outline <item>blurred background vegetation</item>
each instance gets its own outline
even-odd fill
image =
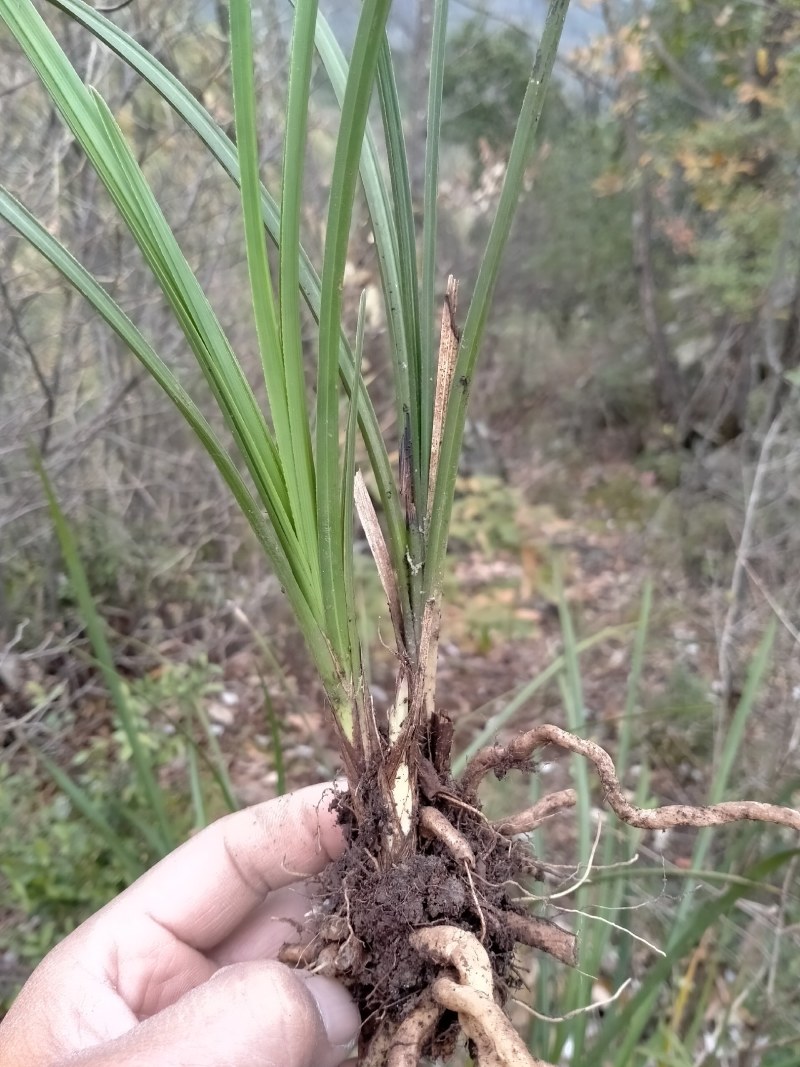
[[[466,747],[489,720],[494,736],[546,718],[587,732],[627,762],[630,787],[667,802],[699,802],[713,794],[795,802],[800,778],[800,444],[800,3],[796,0],[574,0],[526,196],[515,223],[473,400],[453,529],[439,694]],[[7,999],[41,954],[167,847],[143,831],[151,815],[129,739],[132,728],[149,755],[175,841],[226,810],[336,771],[320,711],[321,694],[274,582],[218,478],[166,401],[115,338],[14,233],[0,227],[0,1000]],[[800,899],[794,859],[677,958],[627,1063],[797,1065]],[[5,32],[0,27],[0,164],[5,182],[102,280],[200,397],[204,384],[97,181]],[[454,4],[445,95],[440,274],[455,273],[469,291],[496,199],[538,32],[529,4]],[[239,301],[246,270],[234,188],[152,91],[52,7],[46,15],[83,75],[108,99],[238,352],[248,352],[250,313]],[[662,946],[694,900],[709,900],[720,887],[696,868],[737,876],[790,841],[777,832],[722,830],[699,855],[694,834],[621,836],[605,860],[617,863],[638,848],[651,875],[614,875],[613,921]],[[232,128],[225,5],[137,0],[111,16],[181,78],[228,133]],[[407,0],[393,14],[392,38],[407,113],[413,189],[422,204],[428,4]],[[281,149],[289,6],[277,0],[256,5],[264,175],[274,189]],[[375,255],[364,222],[355,226],[346,281],[351,314],[366,289],[370,386],[388,435],[395,437]],[[337,115],[321,74],[314,92],[303,240],[314,258],[319,251]],[[376,699],[392,692],[393,663],[375,624],[386,609],[364,545],[357,544],[362,627]],[[49,474],[111,648],[106,668],[34,464],[33,447]],[[639,976],[651,959],[638,942],[598,945],[584,930],[600,1000],[620,972]],[[550,1025],[551,1057],[567,1064],[601,1033],[612,1008],[575,1033]],[[550,860],[569,865],[582,848],[566,818],[539,845]],[[588,1000],[551,977],[550,1015]],[[511,811],[527,784],[497,786],[486,802]],[[346,40],[354,21],[344,5],[327,12]],[[109,695],[108,670],[116,676],[126,712]],[[570,776],[567,762],[551,771],[556,785]]]

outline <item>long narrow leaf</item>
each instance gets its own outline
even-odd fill
[[[379,49],[383,36],[391,0],[365,0],[359,20],[342,108],[331,182],[321,286],[316,422],[317,502],[321,570],[327,630],[337,657],[343,658],[347,644],[346,609],[343,590],[340,500],[338,358],[343,283],[352,214],[361,152]]]
[[[486,745],[491,744],[498,732],[507,725],[536,693],[558,677],[565,668],[566,659],[563,654],[557,657],[535,677],[521,686],[516,692],[507,694],[507,703],[486,721],[480,730],[453,762],[453,772],[456,777],[461,774],[469,760]],[[576,651],[581,653],[605,641],[626,631],[628,626],[607,627],[596,634],[577,642]],[[473,714],[477,717],[488,712],[490,704],[481,708],[477,708]]]
[[[249,0],[232,0],[230,7],[231,59],[236,131],[241,179],[240,185],[247,261],[251,288],[251,305],[255,321],[258,344],[275,434],[278,466],[286,489],[288,508],[286,519],[297,539],[297,547],[309,570],[309,591],[314,607],[319,610],[319,583],[314,552],[309,550],[315,545],[312,502],[301,494],[304,483],[294,479],[293,453],[276,303],[271,278],[260,206],[260,185],[251,18]]]
[[[130,349],[167,395],[195,433],[222,475],[260,544],[270,560],[294,610],[327,688],[337,685],[328,646],[306,603],[280,543],[231,458],[204,417],[169,369],[115,302],[77,260],[32,216],[28,210],[0,186],[0,215],[40,252],[87,300]]]
[[[502,190],[463,330],[455,374],[455,384],[448,407],[443,444],[427,542],[424,583],[424,597],[439,596],[458,465],[465,422],[469,390],[485,328],[492,295],[523,183],[525,170],[536,138],[550,77],[570,0],[550,0],[543,34],[523,101],[510,153]]]
[[[264,419],[246,379],[211,308],[178,245],[121,132],[104,102],[85,86],[32,4],[26,0],[13,3],[2,0],[0,11],[113,200],[160,285],[216,397],[284,545],[288,545],[287,560],[296,567],[299,584],[308,586],[307,564],[293,545],[293,532],[287,518],[285,491],[275,450]]]
[[[448,0],[435,0],[434,5],[427,112],[422,247],[422,279],[420,305],[420,395],[421,439],[430,443],[433,421],[434,382],[436,377],[434,332],[435,322],[437,263],[436,265],[439,173],[439,151],[445,58]],[[422,457],[423,477],[428,480],[430,455],[428,450]]]
[[[361,657],[357,621],[353,556],[355,460],[358,400],[358,394],[355,390],[350,398],[350,407],[348,416],[343,459],[341,496],[342,534],[344,586],[349,650],[349,661],[353,668],[353,682],[360,686],[362,677]],[[366,302],[366,294],[362,291],[359,306],[355,352],[356,366],[360,367],[363,356],[364,329]]]
[[[300,211],[304,190],[303,182],[308,121],[308,109],[318,0],[299,0],[296,6],[291,48],[283,165],[279,247],[280,325],[287,408],[292,446],[292,465],[298,485],[297,496],[302,508],[303,540],[315,563],[318,581],[317,530],[315,503],[315,475],[306,394],[300,308],[300,266],[301,262]]]
[[[427,506],[427,464],[422,464],[430,446],[430,427],[426,436],[420,406],[421,375],[420,352],[421,339],[414,214],[406,148],[397,85],[388,40],[384,37],[378,60],[377,83],[387,152],[396,234],[400,289],[400,308],[404,323],[405,348],[397,372],[407,379],[404,389],[409,399],[409,422],[411,430],[412,468],[415,502],[418,514],[425,515]],[[420,604],[414,607],[420,613]]]
[[[202,106],[166,67],[106,17],[80,0],[48,0],[52,4],[90,32],[140,75],[192,129],[235,183],[240,184],[240,171],[235,147]],[[359,423],[375,478],[389,532],[389,539],[395,565],[399,567],[404,559],[405,537],[391,466],[376,415],[366,390],[361,390],[359,397]],[[315,320],[319,321],[320,301],[320,280],[301,245],[300,252],[300,283],[305,301]],[[261,191],[262,217],[272,240],[277,244],[280,230],[280,213],[274,200],[262,186]],[[340,373],[349,395],[354,385],[353,357],[344,337],[340,335]],[[320,17],[318,24],[325,27],[324,20]]]
[[[134,855],[120,837],[119,832],[112,827],[88,793],[45,754],[37,751],[37,757],[62,793],[66,796],[78,812],[93,826],[109,849],[117,858],[125,872],[126,879],[130,883],[136,880],[144,871],[146,865]]]
[[[373,231],[383,292],[395,384],[395,403],[399,432],[402,433],[405,412],[410,411],[410,384],[407,369],[407,351],[409,342],[406,333],[406,320],[402,310],[402,274],[399,257],[399,242],[392,201],[380,166],[378,150],[374,135],[366,125],[360,165],[360,173]],[[320,12],[317,20],[316,45],[322,63],[340,107],[344,101],[348,72],[346,59],[326,19]],[[378,486],[387,522],[389,545],[395,571],[398,575],[403,573],[406,565],[407,535],[394,492],[389,509],[379,482]],[[406,635],[413,635],[413,619],[407,584],[403,582],[401,590],[402,604]],[[373,457],[370,452],[370,459],[375,473]]]
[[[106,636],[104,623],[97,610],[75,542],[72,531],[60,507],[48,477],[37,456],[33,458],[43,485],[51,517],[82,620],[121,725],[130,746],[138,783],[158,830],[158,845],[163,856],[176,845],[166,810],[163,794],[157,782],[149,754],[140,737],[139,730],[121,683]]]
[[[758,884],[779,869],[800,852],[796,849],[774,854],[745,872],[744,883],[737,883],[715,898],[695,908],[684,924],[674,928],[675,935],[666,955],[658,960],[648,971],[638,990],[631,1000],[605,1021],[601,1035],[592,1047],[592,1062],[605,1063],[613,1051],[615,1063],[626,1063],[644,1028],[652,1018],[653,1004],[673,968],[686,952],[699,942],[706,930],[731,909],[738,899],[758,891]]]

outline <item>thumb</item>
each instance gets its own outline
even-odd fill
[[[112,1042],[96,1048],[74,1062],[77,1067],[220,1067],[336,1067],[350,1054],[361,1023],[354,1003],[341,984],[321,976],[307,975],[273,961],[251,961],[222,968],[209,981],[185,994],[181,999]]]

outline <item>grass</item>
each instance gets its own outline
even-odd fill
[[[495,213],[460,331],[456,323],[456,285],[448,282],[438,360],[434,335],[440,280],[436,263],[439,138],[447,8],[443,0],[434,5],[422,232],[419,257],[401,109],[386,28],[391,0],[364,0],[350,56],[345,58],[314,0],[298,0],[292,28],[280,188],[274,198],[262,184],[253,34],[249,0],[230,0],[230,53],[235,135],[233,141],[158,61],[81,0],[58,0],[58,6],[144,77],[191,127],[239,189],[253,328],[263,386],[254,387],[168,223],[128,141],[101,95],[85,84],[30,0],[0,0],[0,13],[107,192],[150,269],[155,285],[205,378],[217,409],[202,413],[159,353],[100,284],[9,191],[0,188],[0,214],[79,290],[152,375],[193,430],[232,493],[282,586],[327,695],[358,829],[381,827],[363,847],[376,849],[379,876],[422,854],[416,819],[422,803],[417,773],[424,759],[437,760],[441,723],[435,697],[440,608],[467,405],[499,271],[536,137],[569,0],[551,0],[539,48],[526,88]],[[649,1033],[666,979],[676,974],[687,951],[746,894],[794,857],[788,850],[753,862],[747,851],[753,833],[741,832],[727,858],[738,875],[701,905],[686,895],[672,917],[663,952],[624,1002],[598,1026],[580,1011],[591,997],[591,976],[610,968],[615,982],[638,967],[635,951],[623,944],[610,964],[612,926],[602,920],[628,906],[636,880],[651,877],[628,863],[641,835],[629,828],[605,836],[595,853],[593,779],[585,762],[571,756],[568,763],[577,794],[575,850],[584,878],[571,888],[571,906],[544,900],[558,915],[574,914],[582,936],[581,968],[562,977],[543,959],[537,996],[544,1009],[549,989],[559,994],[547,1014],[564,1016],[560,1022],[532,1025],[532,1048],[557,1060],[627,1063],[650,1042],[661,1062],[700,1033],[680,991],[672,1007],[673,1031]],[[178,840],[157,765],[118,674],[68,527],[42,471],[50,509],[80,610],[130,755],[139,805],[117,805],[112,813],[158,857]],[[385,432],[376,415],[363,374],[365,300],[362,296],[353,344],[347,335],[344,288],[350,233],[362,188],[381,274],[392,366],[395,425]],[[380,725],[365,677],[352,539],[356,512],[367,535],[394,628],[397,682]],[[320,62],[339,105],[339,127],[330,175],[323,253],[317,274],[303,248],[301,228],[312,72]],[[494,715],[494,730],[551,680],[558,686],[566,724],[574,734],[585,728],[583,652],[571,611],[555,576],[563,654]],[[187,792],[194,827],[210,815],[202,764],[207,760],[224,804],[237,801],[201,702],[191,708],[205,740],[186,749]],[[92,792],[43,754],[41,761],[76,810],[89,821],[128,879],[138,860]],[[714,775],[711,802],[724,796],[769,659],[774,632],[767,629],[728,730]],[[619,758],[627,768],[650,611],[649,588],[637,623]],[[302,327],[309,312],[314,321],[315,395],[308,398]],[[381,513],[356,478],[357,436],[360,431]],[[266,706],[280,788],[285,782],[280,723]],[[490,996],[469,1019],[491,1046]],[[692,878],[706,866],[711,838],[702,832],[691,860]],[[373,96],[380,106],[379,135],[369,122]],[[641,801],[649,799],[648,775],[639,774]],[[401,473],[395,478],[389,458],[397,449]],[[466,874],[483,924],[467,860]],[[443,864],[445,849],[427,855]],[[369,944],[373,963],[382,946]]]
[[[781,836],[775,832],[765,841],[756,825],[716,834],[700,830],[689,858],[678,864],[654,851],[643,833],[596,814],[596,789],[583,764],[576,762],[571,770],[580,810],[576,876],[595,868],[590,878],[569,895],[566,913],[560,900],[543,903],[547,914],[577,928],[581,944],[579,970],[566,976],[551,959],[536,960],[534,1006],[539,1015],[567,1019],[559,1023],[536,1018],[528,1024],[529,1047],[552,1062],[609,1064],[618,1067],[647,1063],[663,1067],[696,1061],[699,1050],[722,1057],[736,1054],[748,1041],[776,1047],[776,1063],[789,1063],[800,1046],[800,1034],[785,1014],[789,987],[773,982],[771,998],[764,997],[757,976],[778,958],[790,959],[795,952],[780,923],[767,918],[763,901],[780,902],[795,915],[800,913],[800,901],[783,880],[795,866],[800,850],[781,848]],[[775,636],[775,626],[770,624],[751,660],[744,689],[725,739],[722,758],[708,786],[708,803],[717,802],[730,792],[732,768],[741,761],[748,721],[756,711]],[[633,753],[638,714],[638,690],[646,650],[652,595],[647,585],[633,639],[625,707],[614,759],[622,777]],[[567,720],[571,728],[582,731],[580,651],[563,598],[561,608],[565,653],[558,663]],[[747,916],[762,915],[763,936],[771,942],[746,976],[731,969],[753,933]],[[639,766],[635,803],[646,804],[651,789],[647,763]],[[558,829],[536,841],[536,853],[545,856],[558,852]],[[623,989],[621,998],[603,1011],[590,1008],[603,989],[607,997]],[[741,1015],[732,1015],[735,1004],[748,1004],[751,1034],[742,1033]],[[600,846],[591,864],[594,825],[601,827]],[[705,1022],[713,1017],[716,1029],[710,1037]],[[755,913],[742,906],[748,898],[755,902]],[[713,841],[716,851],[711,870],[709,850]]]
[[[563,1016],[590,1005],[600,992],[588,975],[598,976],[609,996],[633,973],[640,978],[613,1006],[556,1023],[518,1016],[531,1048],[554,1061],[610,1063],[617,1067],[648,1063],[671,1067],[691,1058],[705,1034],[704,1021],[710,1014],[718,1023],[715,1039],[721,1053],[744,1040],[737,997],[755,1018],[763,1007],[761,986],[750,988],[744,976],[729,977],[731,964],[752,938],[753,922],[762,946],[749,978],[776,966],[792,971],[792,939],[763,907],[782,905],[785,929],[800,915],[800,906],[781,874],[792,871],[793,854],[763,840],[757,829],[717,836],[714,869],[709,868],[708,840],[701,834],[686,867],[650,852],[641,832],[611,824],[606,820],[592,878],[573,895],[542,905],[543,914],[580,929],[582,974],[568,981],[564,969],[543,956],[536,960],[533,1006],[543,1016]],[[19,834],[20,820],[10,811],[5,825],[15,826],[13,850],[5,838],[3,864],[22,915],[18,935],[6,946],[33,962],[87,913],[137,875],[157,852],[141,854],[145,828],[152,824],[149,777],[139,778],[135,767],[125,806],[110,807],[107,790],[99,789],[91,757],[69,777],[49,760],[45,761],[73,811],[55,808],[27,833]],[[636,624],[606,628],[586,640],[577,638],[564,600],[561,608],[564,652],[505,701],[460,754],[454,769],[520,717],[522,710],[561,683],[566,706],[574,716],[586,680],[580,659],[593,648],[622,641],[630,646],[626,697],[614,756],[621,773],[640,752],[641,681],[648,650],[653,590],[647,585]],[[186,685],[185,787],[176,812],[174,784],[160,794],[175,837],[185,834],[186,818],[198,829],[210,813],[230,805],[234,787],[215,751],[200,689]],[[753,660],[720,768],[710,786],[710,796],[723,797],[767,672],[774,631],[768,630]],[[779,979],[773,982],[771,1011],[760,1035],[777,1047],[769,1063],[782,1067],[793,1062],[791,1012],[778,1016],[794,987]],[[106,872],[91,900],[72,893],[70,872],[74,863],[103,866]],[[114,670],[112,657],[109,678],[128,706],[118,721],[122,739],[143,729],[131,696]],[[285,786],[281,729],[265,688],[265,705],[280,793]],[[542,856],[572,855],[553,826],[537,834],[536,850]],[[576,778],[589,830],[594,825],[595,785],[576,763]],[[23,803],[43,786],[13,775],[0,792]],[[88,632],[105,628],[90,597],[76,597]],[[518,787],[505,787],[486,799],[507,809]],[[590,831],[579,844],[579,870],[584,870],[594,838]],[[638,778],[637,799],[647,800],[650,777],[645,763]],[[71,584],[80,586],[81,560],[67,553]],[[53,518],[63,543],[70,530],[54,500]],[[200,744],[189,733],[193,716],[201,723]],[[151,707],[167,698],[160,690],[145,698]],[[730,989],[729,1007],[719,1001],[719,988]],[[637,938],[643,938],[667,954],[661,957]],[[742,909],[747,900],[755,901],[755,913]],[[85,818],[92,827],[88,834],[79,828]],[[274,655],[258,634],[261,651]],[[632,867],[627,862],[639,851],[641,859]],[[533,778],[531,789],[539,789],[541,778]]]

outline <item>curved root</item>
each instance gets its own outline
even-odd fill
[[[474,792],[487,773],[494,769],[524,766],[538,748],[551,744],[583,756],[594,764],[601,782],[606,802],[622,821],[637,828],[659,830],[677,826],[701,827],[721,825],[737,821],[748,820],[777,824],[800,830],[800,811],[786,807],[753,801],[734,801],[705,806],[667,805],[652,809],[639,808],[632,804],[623,793],[611,756],[595,742],[580,738],[554,725],[542,724],[516,738],[505,747],[498,745],[485,748],[474,757],[465,770],[461,782],[469,791]]]
[[[423,1056],[423,1049],[433,1035],[443,1011],[442,1007],[431,996],[424,999],[400,1024],[395,1032],[385,1067],[417,1067]]]
[[[484,947],[472,933],[459,927],[443,925],[434,927],[426,927],[415,930],[409,935],[409,941],[414,949],[437,963],[448,965],[458,972],[460,981],[488,996],[493,996],[493,979],[489,957]]]
[[[396,1025],[385,1022],[379,1026],[366,1048],[360,1051],[358,1061],[359,1067],[389,1067],[395,1035],[398,1029]],[[401,1060],[400,1065],[405,1066]]]
[[[543,1061],[532,1056],[503,1010],[493,999],[473,988],[443,977],[436,980],[432,988],[434,997],[444,1007],[457,1012],[462,1029],[475,1046],[476,1059],[480,1067],[552,1067]]]
[[[458,927],[438,926],[415,930],[410,936],[412,946],[435,962],[449,966],[456,971],[459,981],[444,976],[436,979],[432,986],[432,995],[437,1005],[457,1013],[464,1033],[473,1043],[479,1067],[551,1067],[542,1061],[533,1058],[501,1007],[495,1002],[491,967],[487,953],[474,935]]]
[[[498,821],[492,824],[494,829],[505,836],[511,836],[531,832],[547,819],[567,808],[577,805],[577,792],[570,787],[545,796],[532,806],[504,819]]]
[[[553,922],[538,916],[519,914],[508,910],[503,916],[503,921],[517,942],[547,953],[568,966],[576,967],[578,962],[577,947],[577,936]]]

